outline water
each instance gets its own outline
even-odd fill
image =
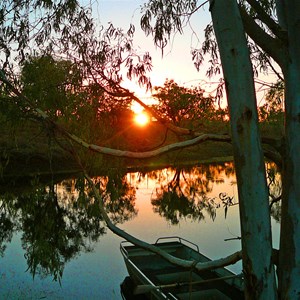
[[[56,185],[54,193],[57,197],[57,202],[44,209],[45,197],[51,193],[51,189],[39,194],[42,200],[36,196],[19,200],[9,206],[16,208],[10,212],[16,214],[12,219],[16,223],[10,243],[1,244],[7,246],[0,261],[0,299],[121,299],[120,285],[127,274],[124,262],[119,250],[119,244],[123,239],[111,233],[97,215],[96,204],[85,205],[89,201],[87,188],[84,199],[82,180],[72,180]],[[201,252],[212,259],[220,258],[241,249],[240,240],[235,238],[240,236],[238,205],[229,205],[225,216],[224,201],[220,201],[220,194],[231,198],[231,204],[238,203],[237,190],[232,163],[218,165],[204,165],[183,170],[164,169],[146,174],[134,173],[121,176],[114,174],[109,185],[107,178],[98,178],[96,181],[101,183],[102,194],[110,210],[109,214],[111,218],[120,222],[118,226],[133,235],[150,243],[163,236],[180,236],[197,244]],[[278,247],[279,224],[272,219],[274,247]],[[58,265],[49,263],[49,257],[62,265],[63,275],[57,281],[52,280],[56,271],[61,269]],[[38,259],[33,255],[27,255],[39,249],[38,255],[51,245],[55,245],[50,252]],[[241,272],[241,262],[229,267],[235,273]],[[121,199],[117,208],[111,199]],[[30,259],[36,267],[27,270]],[[51,221],[55,218],[55,223],[43,220],[47,215]],[[56,232],[43,235],[49,228]],[[23,203],[27,201],[31,203],[30,208]],[[108,186],[112,190],[108,192],[103,188]],[[68,236],[69,248],[65,245]],[[3,201],[1,215],[3,221]],[[36,273],[33,280],[33,269]],[[44,277],[37,274],[44,273]],[[44,244],[45,239],[49,240]]]

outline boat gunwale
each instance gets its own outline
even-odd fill
[[[131,273],[135,272],[137,274],[134,274],[141,283],[139,284],[144,284],[148,285],[157,286],[157,283],[151,280],[143,267],[138,265],[133,259],[136,255],[136,257],[148,256],[152,255],[155,257],[159,257],[158,253],[153,253],[151,250],[142,248],[142,247],[134,245],[133,243],[126,241],[122,241],[120,244],[120,249],[125,261],[127,269],[130,275],[129,267],[131,269]],[[168,246],[173,247],[177,246],[182,247],[186,250],[194,252],[194,254],[199,255],[199,261],[211,261],[210,258],[200,253],[199,248],[197,245],[183,238],[176,236],[169,237],[158,238],[154,244],[151,245],[157,246],[161,249]],[[217,268],[215,271],[215,275],[220,278],[221,277],[226,276],[226,272],[228,274],[237,275],[227,268],[223,267],[224,268]],[[174,294],[167,291],[163,292],[160,288],[160,290],[154,290],[153,293],[159,293],[160,299],[169,299],[170,296],[174,297]],[[232,282],[231,284],[227,282],[227,284],[238,291],[243,292],[242,283]],[[130,251],[133,250],[134,254]],[[192,244],[193,248],[190,247]],[[178,271],[180,268],[178,266]],[[159,268],[157,271],[159,272]]]

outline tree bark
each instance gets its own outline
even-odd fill
[[[285,79],[285,106],[286,110],[285,129],[286,143],[284,160],[283,179],[282,216],[278,275],[279,279],[279,291],[281,299],[300,299],[300,224],[299,220],[300,216],[300,121],[300,40],[299,36],[300,28],[300,1],[277,1],[278,6],[277,8],[278,12],[281,17],[281,21],[286,27],[288,34],[288,65],[283,71]]]
[[[210,0],[213,24],[220,53],[226,87],[230,116],[235,165],[238,187],[241,226],[243,267],[245,276],[245,295],[247,299],[276,299],[277,295],[274,268],[271,260],[272,250],[271,227],[267,188],[263,155],[259,134],[255,92],[252,68],[244,29],[236,0]]]

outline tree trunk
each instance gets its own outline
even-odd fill
[[[286,144],[284,161],[283,182],[282,217],[281,222],[281,232],[278,274],[279,278],[279,291],[281,299],[300,299],[300,224],[299,220],[300,216],[300,40],[299,36],[300,28],[300,1],[284,1],[284,5],[280,6],[281,8],[280,14],[283,18],[288,34],[288,52],[289,60],[286,68],[283,70],[285,79],[285,95],[286,117],[285,128]]]
[[[245,295],[247,299],[276,299],[277,295],[274,268],[271,261],[272,247],[270,215],[268,201],[268,193],[266,181],[264,160],[259,133],[255,91],[252,68],[245,34],[236,0],[210,0],[213,24],[219,48],[224,75],[230,116],[235,165],[238,187],[242,243],[243,268],[245,275]]]

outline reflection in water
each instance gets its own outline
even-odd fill
[[[11,242],[11,241],[14,231],[16,231],[18,227],[14,220],[15,211],[11,209],[10,202],[12,201],[11,197],[8,196],[6,197],[7,201],[4,201],[0,199],[0,229],[1,227],[0,234],[0,257],[3,257],[6,249],[6,245]]]
[[[220,193],[219,196],[209,197],[206,195],[212,192],[214,184],[219,184],[224,183],[224,179],[221,175],[226,174],[228,177],[234,175],[233,167],[233,163],[223,163],[225,164],[211,165],[203,165],[195,167],[185,168],[177,168],[169,172],[168,175],[172,175],[171,180],[160,181],[160,185],[156,188],[151,201],[154,207],[154,211],[164,217],[173,224],[178,224],[182,218],[189,218],[195,221],[200,221],[204,219],[204,211],[210,216],[213,221],[216,217],[216,209],[220,207],[222,202],[225,209],[225,218],[226,216],[228,207],[235,204],[233,196],[231,197],[224,193]]]
[[[16,197],[7,194],[2,196],[0,200],[0,223],[1,227],[0,244],[0,253],[3,257],[6,246],[11,240],[14,231],[22,231],[22,247],[25,251],[25,256],[29,271],[33,277],[37,274],[43,277],[52,276],[54,280],[60,281],[66,263],[82,252],[88,252],[93,250],[93,246],[106,231],[105,225],[101,216],[98,203],[94,199],[83,177],[73,180],[66,180],[59,184],[42,187],[36,187],[29,193],[23,194]],[[135,192],[123,178],[111,177],[96,178],[95,182],[99,186],[109,214],[114,222],[121,223],[134,217],[137,213],[134,208]]]
[[[126,175],[120,173],[116,171],[110,174],[110,176],[98,178],[98,182],[100,190],[100,193],[103,199],[104,205],[106,209],[111,220],[116,223],[123,223],[133,218],[137,213],[134,207],[135,203],[136,196],[136,192],[135,188],[129,183],[128,184]]]
[[[57,281],[61,280],[66,263],[78,256],[82,252],[92,251],[99,240],[106,232],[106,228],[99,210],[99,204],[93,197],[90,189],[83,177],[65,180],[57,184],[51,184],[47,186],[39,186],[38,183],[34,184],[31,191],[20,195],[5,194],[0,197],[0,257],[5,255],[6,246],[10,243],[15,232],[21,232],[21,241],[25,254],[28,270],[32,275],[50,276]],[[223,208],[226,216],[228,208],[238,202],[238,195],[225,193],[223,183],[235,185],[233,162],[214,165],[203,165],[192,167],[170,168],[144,173],[121,174],[112,170],[105,176],[94,178],[94,182],[99,189],[109,216],[114,223],[123,223],[134,218],[139,213],[135,207],[136,191],[143,182],[151,182],[154,188],[151,197],[151,202],[154,211],[172,224],[177,224],[183,219],[189,219],[195,221],[202,221],[207,213],[213,221],[217,214],[217,208]],[[271,208],[273,217],[278,221],[280,220],[280,202],[273,200],[280,199],[281,191],[281,182],[279,172],[274,165],[267,163],[268,182],[270,191],[270,201],[275,201]]]

